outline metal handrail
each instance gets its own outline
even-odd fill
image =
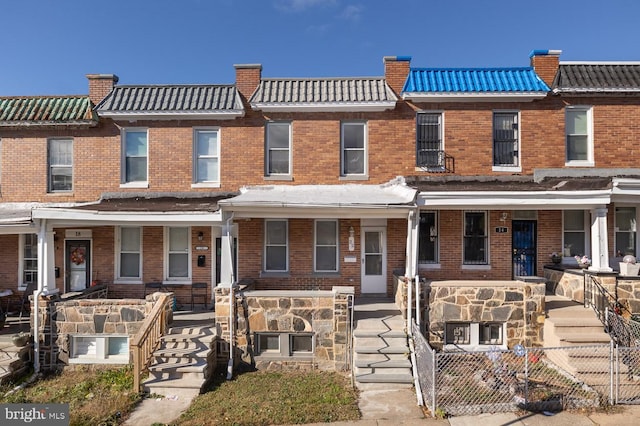
[[[160,294],[150,313],[145,319],[139,331],[133,338],[130,345],[130,350],[132,354],[134,374],[134,392],[140,392],[141,388],[142,376],[147,372],[153,352],[158,348],[162,337],[165,333],[167,326],[167,313],[171,309],[173,296],[166,294]]]
[[[618,302],[617,294],[613,294],[607,290],[595,276],[591,274],[585,273],[584,278],[584,307],[592,307],[599,319],[604,323],[606,323],[606,309],[608,308],[615,312],[619,311],[622,307]]]

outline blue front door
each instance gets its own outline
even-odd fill
[[[526,220],[512,220],[513,234],[512,232],[513,273],[514,277],[521,276],[536,276],[536,221]]]

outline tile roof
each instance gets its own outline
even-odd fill
[[[316,78],[294,79],[281,78],[275,79],[262,79],[258,88],[249,100],[254,109],[265,109],[270,107],[295,109],[300,107],[319,108],[325,107],[330,108],[354,109],[370,107],[374,109],[380,109],[393,108],[398,99],[382,77],[366,77],[362,78]]]
[[[411,68],[402,92],[435,93],[487,93],[548,92],[549,88],[535,72],[532,67],[517,68],[454,68],[450,69],[438,68]]]
[[[640,63],[561,63],[553,83],[553,91],[557,93],[561,92],[570,93],[640,93]]]
[[[114,117],[119,116],[125,117],[138,116],[146,117],[163,116],[195,116],[191,118],[199,118],[203,116],[210,118],[230,118],[243,115],[244,110],[238,93],[234,85],[142,85],[136,86],[124,85],[115,87],[110,94],[101,101],[95,109],[100,116]]]
[[[0,126],[52,125],[93,125],[97,122],[97,118],[92,111],[93,106],[87,96],[38,96],[36,97],[12,97],[0,98]]]

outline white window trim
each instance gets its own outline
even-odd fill
[[[490,249],[491,245],[490,241],[489,222],[489,212],[485,210],[464,210],[462,217],[462,236],[461,259],[462,269],[473,270],[486,270],[491,269],[490,262]],[[486,254],[485,259],[485,263],[465,263],[464,249],[465,231],[465,217],[466,213],[477,213],[475,212],[484,213],[485,229],[486,240],[485,247]]]
[[[495,148],[495,131],[494,126],[495,122],[494,115],[497,114],[512,113],[516,115],[517,125],[517,148],[518,152],[517,165],[511,166],[500,166],[492,165],[492,171],[499,172],[522,172],[522,146],[521,139],[522,131],[521,112],[518,110],[494,110],[492,116],[492,148]],[[492,161],[493,164],[493,158]]]
[[[293,126],[291,121],[268,121],[265,127],[265,178],[278,179],[291,180],[293,173]],[[270,146],[268,127],[274,125],[276,126],[281,125],[287,125],[288,127],[289,140],[288,151],[288,173],[272,173],[269,169],[270,165],[269,163],[270,153],[272,149]],[[285,150],[281,148],[273,148],[276,150]]]
[[[128,128],[122,128],[121,133],[121,181],[120,188],[149,188],[149,174],[149,132],[147,128],[126,127]],[[146,156],[147,160],[146,181],[140,181],[126,182],[126,134],[129,132],[145,132],[147,140],[147,149]]]
[[[74,151],[74,139],[71,137],[56,137],[47,139],[47,193],[68,193],[73,192],[74,188],[74,183],[73,185],[75,169],[74,164],[75,160]],[[50,150],[50,145],[52,141],[69,141],[71,144],[71,164],[62,167],[71,167],[71,189],[65,190],[61,190],[53,189],[52,175],[52,171],[53,167],[51,163]]]
[[[33,235],[31,234],[19,234],[19,253],[18,276],[18,291],[25,291],[27,287],[27,283],[23,281],[24,273],[25,269],[24,268],[25,257],[24,256],[25,241],[26,235]],[[38,250],[36,245],[36,260],[39,261],[37,256]],[[37,239],[37,234],[32,234],[36,236]]]
[[[99,335],[69,335],[69,342],[70,346],[69,355],[69,364],[128,364],[130,360],[129,357],[130,350],[127,348],[126,355],[108,355],[109,339],[114,338],[126,338],[128,348],[130,344],[130,339],[128,335],[116,334],[101,334]],[[95,340],[96,354],[92,356],[88,354],[76,354],[76,339],[81,338],[94,338]]]
[[[316,219],[314,222],[314,256],[313,260],[314,266],[314,272],[321,273],[334,273],[339,271],[339,225],[338,220],[332,219]],[[324,245],[321,247],[335,247],[336,251],[335,260],[335,269],[329,270],[321,270],[317,269],[316,263],[317,257],[317,249],[319,246],[317,240],[317,230],[318,232],[317,224],[320,222],[331,222],[335,223],[336,232],[335,233],[335,238],[336,244],[333,246]]]
[[[465,350],[487,351],[495,349],[503,350],[507,350],[507,323],[501,323],[502,328],[501,332],[502,336],[502,344],[480,344],[480,335],[479,331],[480,325],[489,324],[501,324],[497,322],[479,322],[457,321],[450,321],[449,323],[469,324],[470,328],[470,344],[446,344],[447,336],[445,335],[443,341],[443,350],[453,351],[462,349]],[[445,332],[446,334],[446,323],[445,325]]]
[[[221,162],[220,158],[221,148],[221,129],[218,127],[197,127],[193,129],[193,143],[192,147],[193,153],[193,157],[192,161],[193,167],[193,179],[191,187],[194,188],[220,187],[221,173]],[[200,158],[198,153],[197,138],[199,132],[216,132],[217,136],[217,151],[215,156],[208,155],[201,158],[216,158],[218,161],[218,172],[217,179],[210,181],[198,181],[198,159]]]
[[[590,258],[591,256],[591,218],[589,210],[585,210],[579,209],[579,210],[583,211],[584,220],[583,221],[583,229],[585,236],[585,251],[584,255]],[[564,209],[562,212],[562,237],[563,259],[563,263],[571,263],[576,261],[573,256],[565,256],[564,249],[565,245],[564,236],[566,231],[565,226]]]
[[[364,179],[368,178],[368,123],[365,121],[359,121],[356,120],[352,121],[345,121],[341,122],[340,129],[340,176],[343,180],[348,179]],[[358,125],[362,127],[363,131],[363,148],[361,149],[363,152],[363,173],[346,173],[344,169],[345,168],[344,159],[346,150],[357,150],[352,148],[348,149],[344,147],[344,127],[349,125]]]
[[[423,114],[432,114],[440,116],[440,132],[441,148],[443,152],[446,152],[445,137],[445,110],[421,110],[416,113],[415,126],[415,139],[414,154],[416,157],[414,162],[415,166],[415,171],[440,171],[445,170],[446,164],[444,164],[440,167],[426,167],[417,165],[417,154],[418,134],[417,130],[418,120],[418,115]]]
[[[168,284],[192,284],[192,252],[191,248],[192,244],[191,231],[191,227],[187,226],[165,226],[163,229],[163,252],[164,264],[163,266],[164,270],[163,274],[164,276],[163,283]],[[188,277],[169,277],[169,249],[170,245],[169,236],[169,228],[187,228],[188,236],[187,246],[188,262]]]
[[[269,273],[289,273],[289,221],[286,219],[265,219],[264,228],[263,258],[263,271]],[[285,239],[285,246],[286,266],[284,270],[270,270],[266,268],[267,258],[267,222],[285,222],[285,230],[286,234]]]
[[[116,278],[113,283],[120,284],[142,284],[143,246],[143,227],[130,226],[118,226],[115,230],[115,247],[114,251],[115,255],[115,263],[114,261],[115,268],[114,275]],[[138,228],[140,232],[139,262],[139,269],[140,277],[121,277],[120,272],[121,236],[122,228]]]
[[[622,204],[616,204],[613,209],[614,213],[614,218],[613,216],[614,224],[614,230],[613,234],[614,240],[614,251],[618,244],[617,237],[618,233],[624,233],[628,234],[631,233],[635,233],[635,245],[634,250],[636,254],[639,253],[638,248],[638,235],[637,224],[640,223],[639,220],[640,209],[636,205]],[[636,231],[620,231],[616,219],[617,221],[616,208],[634,208],[636,215],[635,219],[636,221]],[[614,258],[616,253],[614,252],[611,257]],[[623,252],[623,256],[625,255]]]
[[[594,158],[593,119],[593,110],[592,106],[584,105],[565,106],[565,131],[564,135],[565,159],[565,166],[570,167],[591,167],[595,166]],[[566,121],[567,117],[566,112],[568,110],[586,111],[587,115],[587,154],[588,160],[569,160],[567,157],[568,152],[567,147],[567,142]]]

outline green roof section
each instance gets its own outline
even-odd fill
[[[0,97],[0,126],[21,126],[42,125],[46,126],[65,125],[87,125],[91,126],[97,124],[97,117],[92,110],[93,106],[88,96],[38,96],[34,97]]]

